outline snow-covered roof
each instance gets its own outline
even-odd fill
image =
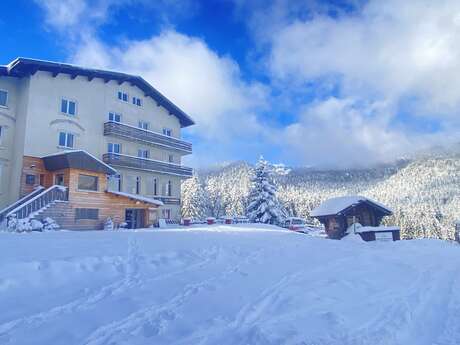
[[[117,170],[116,170],[104,162],[93,155],[84,150],[66,150],[47,155],[41,157],[45,164],[45,169],[52,171],[61,169],[66,168],[78,168],[86,170],[101,172],[112,175],[117,173]]]
[[[356,233],[373,232],[380,232],[399,231],[400,229],[401,228],[394,226],[379,226],[375,227],[371,226],[362,226],[356,228]]]
[[[361,196],[343,196],[329,199],[325,201],[320,205],[311,211],[310,216],[314,217],[318,217],[337,214],[352,206],[356,205],[360,203],[365,202],[372,204],[384,210],[386,213],[391,214],[392,210],[385,206],[368,198]]]
[[[163,202],[155,199],[144,197],[139,195],[122,192],[114,191],[107,191],[107,193],[110,193],[119,196],[126,197],[131,199],[148,203],[159,206],[163,206],[164,205]]]

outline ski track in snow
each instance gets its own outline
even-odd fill
[[[209,257],[206,258],[185,268],[163,274],[152,278],[144,279],[140,280],[139,268],[138,264],[142,257],[136,241],[131,239],[128,241],[128,252],[127,259],[125,263],[125,276],[121,279],[104,286],[88,295],[76,299],[65,304],[56,306],[46,311],[41,312],[22,318],[0,324],[0,339],[4,338],[8,339],[8,333],[17,328],[25,327],[34,325],[36,326],[49,321],[52,318],[56,318],[66,313],[69,314],[81,310],[95,308],[99,302],[106,298],[115,296],[126,292],[127,290],[135,288],[140,285],[164,279],[193,270],[201,267],[210,261]]]
[[[117,339],[123,338],[136,333],[142,332],[148,337],[160,333],[167,323],[173,321],[176,315],[176,310],[185,303],[188,298],[208,289],[214,289],[217,287],[213,284],[225,278],[239,270],[241,264],[233,265],[228,266],[224,271],[216,275],[200,281],[186,285],[181,291],[165,303],[160,305],[154,304],[133,313],[122,319],[101,327],[91,334],[83,343],[86,345],[93,345],[108,344]],[[245,263],[260,256],[264,250],[260,250],[244,259]]]
[[[109,313],[104,319],[92,318],[93,323],[69,342],[62,338],[36,344],[120,345],[124,344],[213,345],[253,344],[258,345],[456,345],[460,343],[460,269],[456,263],[460,257],[460,247],[446,245],[439,241],[413,241],[396,244],[375,244],[350,243],[310,238],[296,234],[267,233],[255,234],[210,234],[199,232],[186,234],[173,234],[180,244],[163,249],[161,243],[162,234],[156,234],[155,240],[134,233],[122,238],[125,243],[121,274],[99,286],[95,285],[70,301],[57,300],[55,305],[37,312],[8,320],[0,324],[0,343],[7,345],[35,344],[30,338],[37,331],[47,340],[46,328],[68,327],[59,323],[62,318],[71,319],[74,314],[79,314],[78,322],[95,313]],[[112,317],[109,310],[128,297],[138,293],[140,297]],[[223,306],[201,310],[201,305],[210,295]],[[226,297],[232,294],[230,289],[240,289],[241,299],[231,299],[233,306],[226,305]],[[73,264],[79,265],[78,257],[73,257]],[[375,275],[375,270],[379,270],[383,276]]]

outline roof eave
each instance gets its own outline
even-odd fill
[[[189,127],[195,124],[194,120],[140,76],[128,74],[120,72],[106,70],[90,69],[75,65],[55,62],[21,57],[18,57],[7,65],[3,72],[7,75],[15,76],[19,77],[32,74],[39,70],[58,74],[60,73],[85,76],[89,78],[101,78],[105,80],[115,80],[120,83],[129,82],[136,86],[143,91],[146,97],[150,97],[158,104],[164,107],[170,114],[175,116],[179,121],[181,128]],[[2,71],[0,66],[0,75],[2,75]],[[22,65],[26,70],[21,70]]]

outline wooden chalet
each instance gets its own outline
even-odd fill
[[[400,240],[400,229],[397,227],[390,227],[380,226],[383,217],[391,215],[392,211],[384,205],[365,197],[359,196],[344,196],[328,199],[319,206],[311,211],[310,216],[316,218],[322,223],[329,238],[336,239],[340,239],[346,235],[349,228],[360,235],[364,241],[385,240]],[[351,228],[354,223],[355,225]]]
[[[73,230],[102,229],[105,221],[110,217],[116,225],[126,222],[127,228],[141,228],[150,226],[158,220],[158,207],[164,204],[160,201],[137,195],[108,190],[108,178],[117,173],[115,169],[83,150],[75,150],[58,153],[39,158],[25,156],[21,181],[21,195],[31,199],[22,200],[18,207],[8,210],[8,215],[16,214],[17,218],[33,217],[40,219],[51,216],[62,228]]]

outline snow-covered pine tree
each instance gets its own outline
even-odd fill
[[[205,195],[204,190],[197,176],[195,174],[193,177],[186,180],[182,183],[181,193],[182,203],[181,214],[183,218],[203,219],[206,215],[205,214]]]
[[[274,182],[274,177],[277,173],[278,167],[271,164],[262,157],[261,156],[254,170],[254,174],[251,180],[252,184],[252,188],[249,195],[249,199],[247,211],[247,215],[251,222],[275,224],[280,223],[284,217],[284,213],[281,205],[276,195],[277,189]]]

